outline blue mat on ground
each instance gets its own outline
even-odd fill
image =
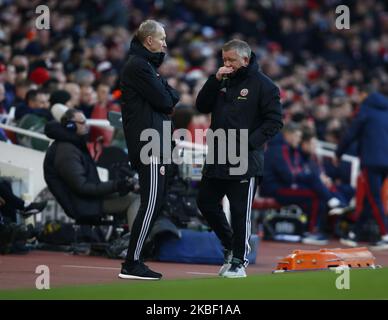
[[[158,254],[156,258],[157,260],[167,262],[191,263],[204,264],[223,264],[223,247],[214,232],[202,231],[197,231],[185,229],[181,229],[182,238],[178,239],[174,238],[163,241],[160,245]],[[259,242],[259,238],[256,234],[252,234],[250,240],[251,251],[248,258],[250,264],[255,264]]]

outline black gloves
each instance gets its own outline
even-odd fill
[[[44,201],[40,202],[33,202],[29,205],[27,207],[26,206],[22,212],[21,210],[21,214],[23,218],[27,218],[44,210],[44,209],[47,205],[47,201]]]
[[[122,196],[132,191],[133,192],[137,192],[139,189],[138,180],[132,177],[132,178],[126,177],[128,178],[117,180],[116,183],[116,191],[120,194],[118,195]]]

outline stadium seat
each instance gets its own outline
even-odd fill
[[[114,131],[110,129],[106,129],[98,127],[92,127],[90,131],[90,133],[91,141],[95,141],[100,137],[104,138],[103,139],[103,145],[108,147],[111,143],[113,138]],[[113,111],[120,112],[120,108],[113,105],[110,109],[96,105],[93,109],[91,116],[91,119],[107,119],[109,111]]]
[[[282,208],[281,207],[281,205],[273,198],[271,198],[255,197],[252,205],[252,209],[259,210],[278,209]]]
[[[44,128],[47,122],[45,118],[32,114],[27,114],[22,117],[18,124],[18,127],[27,130],[43,134],[44,132]],[[35,138],[20,134],[16,134],[18,144],[37,150],[42,151],[46,151],[49,145],[49,142],[41,139]]]

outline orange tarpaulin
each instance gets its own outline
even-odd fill
[[[375,267],[375,258],[369,250],[363,246],[359,248],[341,249],[300,250],[294,250],[293,253],[280,260],[275,271],[318,270],[338,267],[361,268]]]

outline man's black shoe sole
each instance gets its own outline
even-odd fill
[[[141,276],[129,275],[120,273],[118,277],[122,279],[131,280],[152,280],[154,281],[162,279],[160,278],[147,277]]]

